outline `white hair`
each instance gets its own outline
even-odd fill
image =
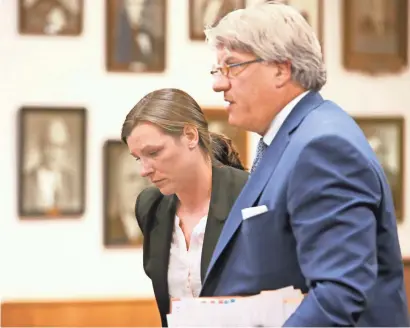
[[[282,63],[290,60],[292,72],[292,79],[301,85],[304,89],[319,91],[326,82],[326,73],[319,41],[311,26],[297,10],[290,6],[276,2],[270,1],[230,12],[216,24],[205,29],[206,41],[212,46],[218,48],[226,48],[235,51],[251,53],[268,62]]]

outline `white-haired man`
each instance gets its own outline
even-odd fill
[[[250,178],[233,207],[221,234],[203,283],[202,296],[235,295],[249,295],[292,285],[307,294],[295,313],[288,318],[284,326],[409,326],[409,319],[403,277],[403,262],[397,234],[395,213],[390,189],[382,168],[360,128],[351,117],[333,102],[323,100],[319,92],[327,80],[319,41],[306,21],[293,7],[276,3],[264,3],[229,13],[215,26],[206,30],[207,41],[216,48],[218,65],[213,68],[215,92],[224,92],[230,124],[258,133],[261,137]],[[245,207],[251,215],[241,216]]]

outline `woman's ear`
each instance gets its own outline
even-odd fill
[[[192,149],[196,147],[198,145],[199,141],[199,135],[198,131],[194,126],[190,125],[186,125],[184,128],[183,132],[183,136],[186,141],[189,148]]]

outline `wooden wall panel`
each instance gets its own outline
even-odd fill
[[[1,327],[161,327],[160,319],[155,300],[145,299],[138,300],[120,300],[98,301],[52,301],[44,302],[40,301],[22,302],[5,302],[1,304]]]
[[[406,289],[407,298],[408,302],[409,313],[410,315],[410,258],[406,258],[408,259],[404,259],[404,277]]]
[[[118,300],[96,301],[54,301],[44,302],[40,301],[22,302],[6,302],[1,304],[1,327],[161,327],[160,319],[155,300],[147,299],[139,299],[135,300]],[[410,259],[405,259],[405,281],[408,300],[410,301]],[[409,304],[409,314],[410,312],[410,302]]]

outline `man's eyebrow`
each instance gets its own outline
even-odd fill
[[[222,65],[223,63],[227,63],[232,61],[234,61],[237,59],[231,55],[229,55],[225,57],[221,60]]]

